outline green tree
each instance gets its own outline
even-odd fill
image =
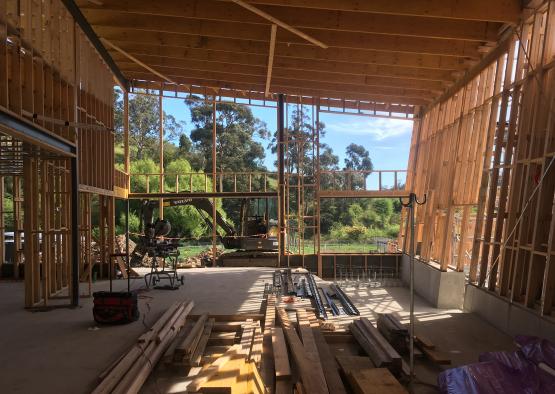
[[[255,117],[248,106],[224,103],[218,103],[216,117],[216,168],[218,173],[237,172],[266,171],[263,162],[265,152],[264,148],[255,138],[267,138],[268,132],[265,124]],[[190,155],[196,165],[206,173],[212,173],[213,104],[200,101],[187,100],[190,109],[192,122],[195,127],[191,132],[192,147],[195,153]],[[241,202],[237,199],[225,199],[223,203],[224,208],[234,223],[239,223],[240,207]],[[224,190],[233,190],[233,177],[223,177],[221,184]],[[253,179],[253,188],[263,189],[262,179]],[[187,141],[183,140],[183,149],[187,149]]]
[[[365,171],[373,171],[373,164],[369,156],[369,152],[361,145],[352,143],[346,147],[346,156],[344,160],[346,170]],[[350,185],[352,190],[364,189],[368,173],[359,174],[355,173],[353,174],[348,174],[346,181]]]
[[[268,132],[265,124],[255,117],[249,107],[242,105],[219,103],[217,107],[216,122],[216,167],[218,172],[235,172],[249,170],[262,170],[265,153],[263,146],[255,140],[256,135],[265,139]],[[213,121],[213,105],[200,101],[187,100],[191,113],[191,120],[195,127],[191,132],[191,139],[193,146],[203,157],[202,168],[205,172],[212,172],[212,143]],[[186,139],[183,143],[183,148],[187,148]]]
[[[129,95],[129,126],[130,160],[140,160],[144,158],[150,158],[158,160],[159,156],[159,126],[160,122],[159,115],[159,98],[152,96],[140,94],[136,95]],[[123,95],[121,91],[115,89],[114,100],[114,125],[116,142],[123,144]],[[176,120],[173,116],[168,114],[164,111],[163,117],[164,123],[164,140],[171,140],[183,132],[184,122]]]

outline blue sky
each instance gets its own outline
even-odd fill
[[[334,153],[340,157],[340,166],[343,166],[345,148],[351,143],[356,143],[362,145],[369,151],[376,170],[405,170],[407,166],[412,128],[412,121],[337,114],[321,113],[320,120],[326,124],[326,135],[322,140],[333,148]],[[185,121],[187,131],[191,131],[190,113],[182,99],[165,98],[163,103],[165,112],[172,115],[178,120]],[[252,106],[252,110],[254,115],[266,123],[270,131],[275,130],[277,122],[275,109],[271,108],[256,107]],[[266,167],[270,169],[274,167],[274,156],[267,150],[265,162]],[[266,148],[268,141],[261,141]]]

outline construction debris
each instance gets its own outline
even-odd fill
[[[137,342],[113,367],[110,372],[105,375],[103,379],[93,392],[93,394],[110,393],[137,393],[145,382],[154,367],[183,326],[188,315],[194,305],[193,301],[175,302],[158,320],[150,329],[138,338]]]
[[[213,253],[211,249],[203,251],[198,254],[194,256],[188,257],[184,259],[179,258],[177,265],[178,268],[195,268],[212,265],[213,259]],[[220,248],[216,248],[216,259],[217,261],[224,252],[224,250]]]

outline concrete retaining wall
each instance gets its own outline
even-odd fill
[[[518,304],[511,304],[508,299],[486,290],[470,284],[466,286],[466,293],[464,303],[464,311],[471,312],[477,314],[494,326],[509,335],[514,336],[519,334],[536,336],[548,339],[555,342],[555,319],[541,316],[536,312],[528,309]]]
[[[415,259],[415,290],[418,295],[425,299],[437,308],[462,308],[463,306],[465,283],[465,276],[463,272],[450,271],[442,272],[437,268]],[[409,284],[410,272],[410,261],[409,256],[403,254],[401,269],[401,277],[404,283]]]

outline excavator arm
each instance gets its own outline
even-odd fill
[[[211,219],[213,212],[213,204],[209,199],[205,198],[185,198],[187,199],[167,200],[164,201],[164,207],[179,206],[192,206],[196,208],[204,219],[207,225],[212,228],[213,224]],[[216,210],[216,221],[218,226],[225,232],[225,236],[235,236],[236,232],[235,228],[228,222],[224,219],[220,212]],[[202,211],[207,214],[208,215],[203,214]]]

